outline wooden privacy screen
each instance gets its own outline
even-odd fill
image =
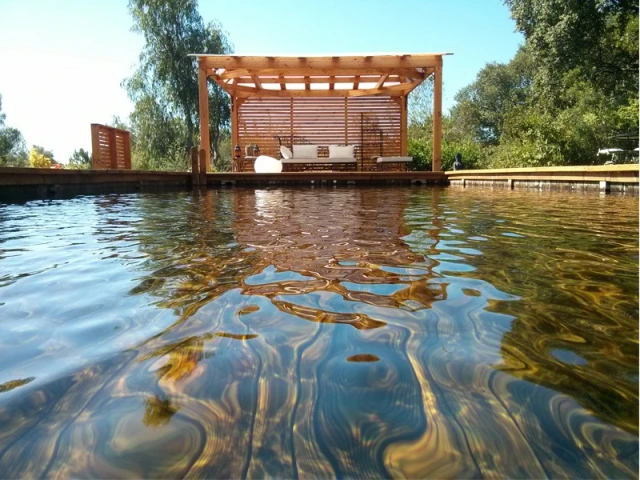
[[[323,146],[334,145],[357,145],[358,170],[362,164],[364,170],[375,170],[377,165],[374,156],[401,156],[401,118],[403,97],[377,96],[356,97],[253,97],[236,99],[238,111],[238,142],[243,150],[245,145],[258,144],[261,153],[280,159],[278,136],[282,139],[283,144],[306,143]]]
[[[92,142],[92,169],[118,169],[131,170],[131,158],[130,135],[128,131],[122,130],[107,126],[98,124],[91,124]]]

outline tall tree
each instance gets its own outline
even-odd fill
[[[79,150],[75,150],[69,159],[69,167],[76,169],[90,169],[92,166],[92,161],[89,152],[85,151],[84,149],[80,148]]]
[[[196,0],[129,0],[129,9],[134,21],[133,30],[144,35],[145,45],[139,57],[140,63],[137,70],[131,78],[125,80],[124,85],[130,97],[136,104],[131,126],[154,128],[156,120],[160,129],[170,128],[172,135],[168,142],[153,136],[143,143],[142,134],[137,134],[140,141],[137,147],[143,157],[149,160],[152,153],[156,156],[155,162],[167,157],[169,164],[175,164],[175,153],[176,141],[181,147],[180,160],[186,167],[189,149],[196,143],[198,118],[198,93],[197,60],[187,55],[194,53],[228,53],[232,49],[220,25],[213,22],[205,25],[198,11]],[[219,130],[229,123],[228,99],[215,90],[220,87],[210,85],[213,107],[211,128],[212,150],[218,153]],[[180,127],[175,123],[183,123],[184,127]],[[157,138],[159,143],[150,144]]]
[[[456,104],[452,110],[452,121],[456,128],[461,129],[470,134],[474,140],[486,145],[495,145],[499,143],[504,127],[504,122],[507,112],[514,107],[523,105],[529,100],[531,93],[532,78],[534,71],[532,60],[526,48],[521,47],[514,58],[507,64],[489,63],[479,72],[474,82],[460,90],[455,96]]]
[[[539,101],[543,106],[552,108],[562,101],[558,96],[564,87],[563,78],[566,73],[577,69],[581,78],[606,94],[616,96],[618,101],[626,102],[630,93],[637,97],[638,85],[638,4],[636,0],[505,0],[518,29],[523,33],[537,66],[536,81],[536,93]]]
[[[0,95],[0,166],[27,166],[28,160],[25,141],[21,133],[18,129],[11,127],[5,126],[6,115],[2,111],[2,95]]]

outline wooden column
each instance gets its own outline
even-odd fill
[[[238,111],[239,103],[235,97],[231,95],[230,100],[230,105],[231,127],[231,138],[232,146],[231,144],[232,151],[239,142],[239,138]],[[241,163],[244,156],[244,150],[241,150],[241,157],[240,161]]]
[[[91,124],[92,150],[92,169],[99,169],[104,168],[101,157],[100,146],[100,124]]]
[[[207,84],[207,72],[203,60],[205,59],[201,57],[199,60],[198,79],[199,89],[199,104],[200,126],[200,149],[205,151],[206,159],[206,169],[210,169],[211,159],[209,125],[209,100]]]
[[[124,141],[124,168],[128,170],[132,170],[131,153],[131,149],[130,132],[126,131],[123,139]]]
[[[442,157],[441,151],[442,131],[442,57],[438,57],[434,73],[433,112],[433,144],[432,167],[432,171],[441,171],[442,169],[441,165]]]
[[[406,95],[402,95],[400,98],[401,115],[400,118],[400,130],[401,156],[407,156],[408,152],[407,118],[407,101],[408,97]]]

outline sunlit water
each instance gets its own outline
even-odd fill
[[[638,199],[633,197],[412,187],[380,189],[369,188],[241,190],[88,197],[0,206],[0,478],[19,478],[336,477],[460,478],[465,477],[553,478],[638,477]]]

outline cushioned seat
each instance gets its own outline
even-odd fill
[[[405,157],[398,156],[394,157],[378,157],[377,159],[377,163],[392,163],[405,162],[409,162],[413,161],[413,157]]]
[[[413,157],[397,156],[391,157],[377,157],[377,170],[407,170],[408,163],[413,161]]]
[[[346,163],[357,163],[357,158],[288,158],[290,159],[284,158],[280,160],[284,164],[302,164],[306,163],[319,164]]]

